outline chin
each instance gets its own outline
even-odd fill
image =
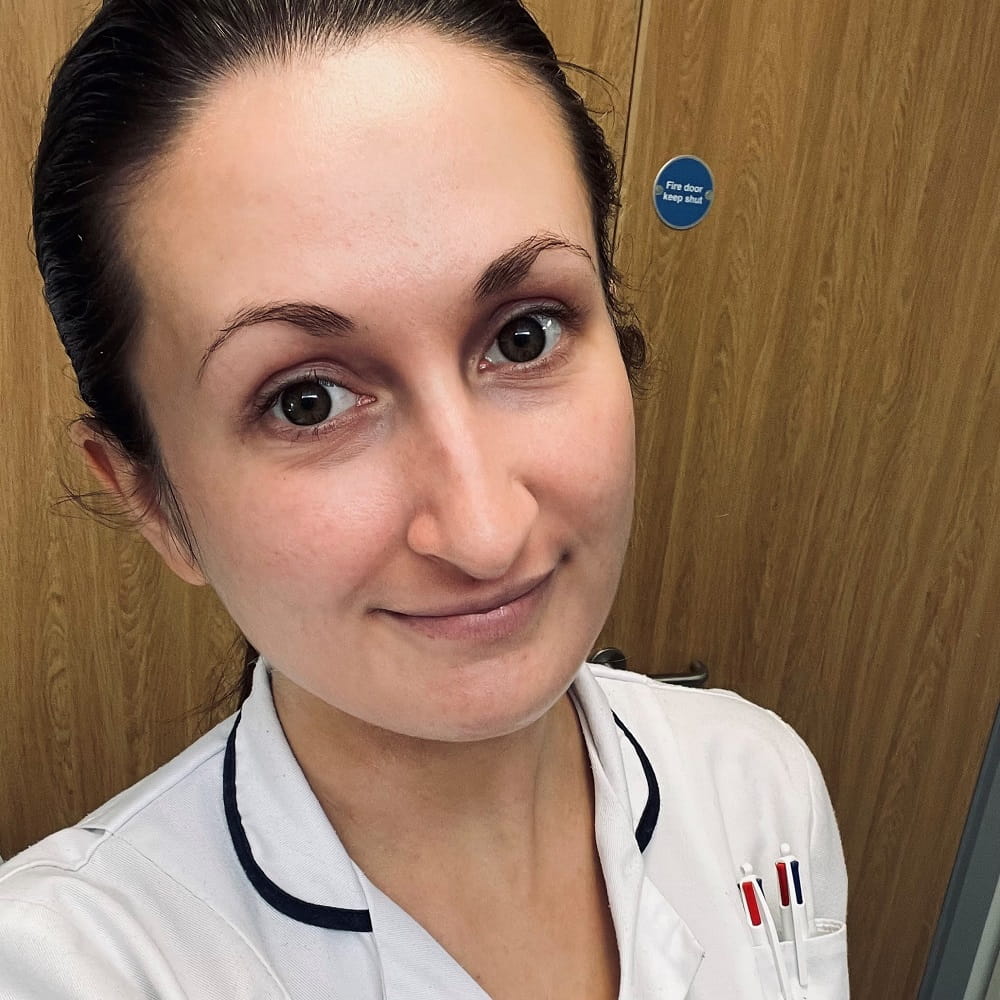
[[[458,668],[446,687],[430,696],[413,691],[407,702],[398,706],[401,712],[394,721],[386,720],[383,726],[414,738],[453,743],[483,741],[505,737],[529,727],[543,717],[564,695],[572,683],[585,654],[579,660],[556,672],[551,670],[552,658],[523,660],[520,670],[502,662],[482,663],[474,668]],[[412,709],[418,704],[425,708],[417,717]],[[548,663],[548,672],[539,668],[538,662]]]
[[[458,722],[447,731],[433,738],[443,742],[462,743],[483,742],[507,737],[528,728],[545,716],[565,693],[565,688],[555,698],[541,706],[536,706],[533,711],[515,715],[507,711],[481,717],[475,720],[464,719]]]

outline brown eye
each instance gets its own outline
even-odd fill
[[[533,313],[512,319],[504,326],[486,355],[487,360],[496,364],[512,363],[521,364],[535,361],[551,350],[555,345],[562,333],[562,326],[556,318],[544,313]]]
[[[314,427],[326,421],[331,415],[335,416],[354,405],[357,395],[335,383],[317,379],[305,379],[283,388],[275,399],[271,412],[280,419],[298,427]]]

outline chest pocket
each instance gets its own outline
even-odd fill
[[[816,935],[806,938],[808,973],[808,983],[804,988],[798,981],[794,943],[790,941],[781,941],[781,950],[792,991],[790,1000],[849,1000],[846,925],[838,921],[816,919]],[[758,971],[766,1000],[782,1000],[781,989],[768,944],[753,947]]]

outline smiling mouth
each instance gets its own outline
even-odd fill
[[[496,641],[514,636],[531,624],[547,595],[554,569],[544,575],[523,581],[504,590],[486,596],[419,610],[403,612],[381,609],[385,615],[406,628],[436,639],[458,639],[486,641]]]

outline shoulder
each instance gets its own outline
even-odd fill
[[[591,669],[613,712],[644,750],[674,810],[672,821],[679,825],[688,824],[692,836],[715,832],[732,853],[730,863],[734,872],[742,861],[752,861],[759,870],[770,864],[780,844],[787,841],[799,855],[809,859],[820,914],[843,921],[846,908],[846,875],[838,826],[822,773],[809,747],[794,729],[773,712],[728,691],[687,688],[655,681],[641,675],[595,666]]]
[[[219,788],[212,773],[221,769],[220,752],[224,746],[224,729],[221,725],[149,776],[110,800],[73,826],[52,834],[0,865],[0,968],[14,968],[13,962],[38,960],[39,949],[46,953],[59,940],[73,953],[80,952],[81,968],[98,960],[95,955],[85,956],[80,939],[84,927],[106,934],[108,941],[126,934],[142,940],[141,909],[128,905],[128,898],[152,892],[160,900],[176,897],[177,904],[190,912],[196,901],[189,890],[172,877],[162,848],[202,821],[209,809],[209,786]],[[0,976],[0,987],[7,985]]]
[[[642,745],[659,771],[696,780],[705,791],[712,790],[730,804],[766,800],[781,801],[784,808],[800,803],[826,808],[826,789],[818,766],[810,749],[794,729],[773,712],[727,690],[690,688],[656,681],[642,675],[595,666],[592,672],[619,721]]]
[[[163,810],[190,804],[190,798],[204,796],[215,774],[221,770],[221,755],[231,722],[226,720],[162,767],[111,799],[73,826],[52,834],[0,865],[0,887],[8,887],[45,870],[79,872],[91,865],[116,842],[127,842],[132,834],[141,835],[146,824],[152,819],[159,824]]]
[[[654,745],[669,739],[672,750],[691,756],[710,754],[714,758],[742,757],[749,750],[767,754],[768,764],[783,760],[789,766],[812,761],[812,755],[796,731],[772,711],[759,706],[729,690],[692,688],[655,681],[643,675],[598,666],[590,668],[613,710],[626,725],[639,731]]]
[[[136,995],[187,996],[191,983],[210,977],[214,963],[239,966],[241,978],[263,983],[272,981],[255,950],[219,907],[213,882],[228,865],[221,793],[222,756],[231,721],[226,721],[154,773],[109,801],[72,827],[54,833],[0,866],[0,997],[43,996],[57,998]],[[184,945],[193,925],[202,927],[197,955]],[[260,997],[280,995],[261,985]]]

